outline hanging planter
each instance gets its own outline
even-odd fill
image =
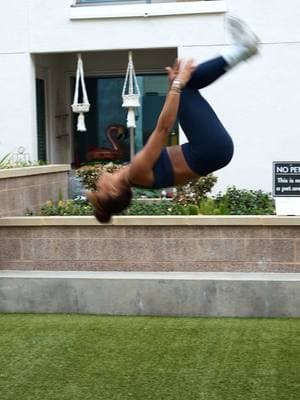
[[[129,94],[121,96],[123,97],[123,102],[122,107],[128,107],[126,108],[133,107],[139,107],[140,105],[139,99],[139,95],[135,94],[129,95],[131,94]]]
[[[88,98],[84,80],[84,75],[83,64],[81,54],[78,54],[76,77],[75,89],[73,103],[71,106],[74,113],[78,113],[77,127],[77,131],[82,132],[86,131],[84,112],[85,113],[89,112],[90,108],[90,104]],[[82,89],[83,101],[79,104],[79,87],[80,83]]]
[[[123,88],[122,92],[122,96],[123,102],[122,107],[128,108],[127,119],[127,127],[130,132],[130,159],[132,162],[135,153],[134,146],[134,130],[136,127],[136,123],[135,112],[136,108],[140,107],[140,91],[138,85],[133,63],[132,57],[132,53],[133,52],[129,51],[129,58],[127,70]]]
[[[122,97],[123,101],[122,107],[131,108],[139,107],[140,105],[140,93],[139,89],[132,59],[132,52],[129,52],[129,60],[126,75],[122,93]]]

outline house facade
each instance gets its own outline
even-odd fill
[[[121,96],[128,59],[128,51],[132,50],[134,63],[141,94],[141,106],[137,112],[135,145],[137,150],[142,147],[152,130],[168,89],[164,66],[171,65],[175,57],[192,57],[199,62],[215,55],[223,48],[231,44],[225,29],[225,16],[228,11],[245,19],[258,34],[262,42],[260,55],[236,68],[203,92],[234,139],[235,153],[231,164],[216,174],[219,178],[216,190],[225,190],[227,186],[234,185],[240,188],[272,190],[272,161],[298,161],[300,145],[300,78],[300,9],[299,0],[266,0],[262,1],[244,0],[189,1],[141,0],[76,0],[28,0],[20,2],[0,2],[0,37],[0,157],[23,146],[32,161],[43,160],[53,163],[70,163],[75,166],[88,161],[94,161],[98,150],[112,148],[108,134],[109,128],[116,125],[120,128],[113,140],[122,148],[124,159],[128,156],[128,134],[122,128],[126,123],[126,111],[122,106]],[[91,108],[86,118],[87,132],[76,132],[76,118],[71,109],[73,98],[77,58],[79,52],[83,58],[86,86]],[[176,124],[168,144],[185,142],[184,134]]]

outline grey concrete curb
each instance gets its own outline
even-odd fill
[[[288,273],[215,273],[129,272],[81,272],[27,271],[0,271],[0,312],[66,313],[102,314],[119,315],[159,315],[182,316],[221,316],[244,317],[300,317],[300,274]]]

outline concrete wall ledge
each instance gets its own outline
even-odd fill
[[[118,315],[162,315],[185,316],[220,316],[243,317],[300,317],[300,274],[252,273],[191,273],[111,272],[83,272],[1,271],[0,276],[0,312],[69,313],[103,314]]]
[[[296,216],[249,216],[126,216],[114,217],[109,224],[99,224],[93,216],[47,217],[4,217],[0,218],[0,226],[14,226],[18,227],[23,226],[89,226],[93,225],[104,226],[112,225],[135,226],[196,226],[300,226],[300,217]]]
[[[42,174],[53,173],[68,171],[71,169],[70,165],[68,164],[53,164],[51,165],[46,165],[27,167],[14,168],[4,169],[0,169],[0,179],[5,178],[13,178],[25,176],[29,176]]]
[[[231,272],[161,272],[113,271],[20,271],[2,270],[0,273],[0,278],[26,278],[30,279],[34,278],[47,279],[63,279],[67,278],[78,279],[108,279],[112,280],[116,279],[155,280],[159,279],[162,280],[205,280],[228,281],[285,281],[300,282],[300,273],[253,273]]]

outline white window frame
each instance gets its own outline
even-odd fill
[[[175,15],[202,14],[215,13],[225,13],[227,10],[225,0],[201,1],[185,1],[179,2],[157,3],[113,5],[91,4],[79,4],[74,0],[73,0],[70,9],[70,20],[80,20],[97,19],[110,18],[151,17]]]

